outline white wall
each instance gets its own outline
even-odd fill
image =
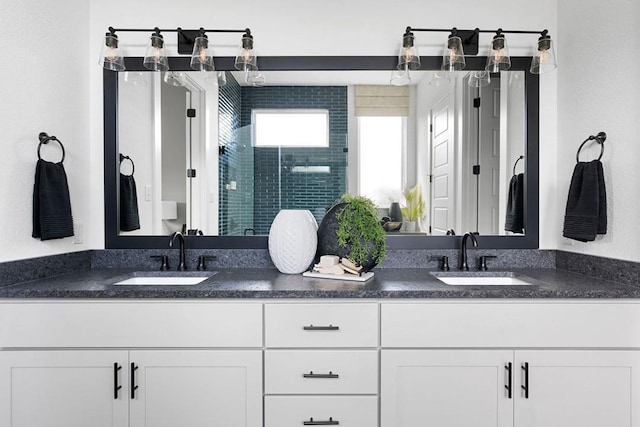
[[[556,216],[563,218],[569,184],[575,161],[576,150],[585,138],[602,130],[608,134],[603,161],[606,183],[609,227],[606,235],[588,243],[574,242],[561,237],[561,224],[557,231],[558,249],[640,262],[640,240],[636,237],[640,228],[640,133],[640,30],[640,3],[636,0],[617,0],[613,3],[596,0],[560,0],[558,10],[559,33],[558,54],[558,199]],[[599,154],[599,146],[590,143],[591,150],[584,150],[580,160],[591,160]]]
[[[98,57],[102,38],[108,27],[169,27],[197,28],[201,26],[217,28],[251,28],[255,38],[255,45],[260,55],[396,55],[405,27],[409,25],[414,27],[505,28],[539,30],[548,28],[552,37],[556,35],[557,0],[542,0],[535,2],[524,0],[459,0],[454,5],[445,5],[439,0],[407,0],[401,4],[384,0],[367,0],[307,2],[296,0],[263,1],[255,0],[239,2],[194,0],[187,5],[181,6],[173,0],[159,0],[151,3],[138,0],[114,0],[107,2],[91,0],[90,38],[91,56]],[[550,172],[541,173],[541,200],[545,205],[541,209],[542,223],[557,221],[555,214],[556,91],[556,73],[542,77],[541,102],[541,123],[545,136],[541,141],[542,163],[550,167]],[[102,70],[97,66],[90,68],[91,100],[91,134],[94,139],[102,138]],[[416,36],[421,55],[439,55],[447,35],[422,33]],[[238,39],[237,35],[216,35],[210,37],[210,44],[216,55],[234,55]],[[121,33],[121,44],[131,54],[142,55],[148,34]],[[530,55],[535,36],[515,36],[508,38],[512,55]],[[96,215],[92,228],[92,240],[95,247],[100,248],[104,246],[101,215]],[[540,247],[551,248],[557,244],[552,229],[542,227]],[[102,188],[101,171],[95,167],[92,177],[92,188]],[[175,52],[175,36],[170,34],[166,36],[169,52]],[[94,149],[91,160],[97,165],[102,162],[102,153]],[[98,206],[102,204],[102,195],[95,191],[91,205]],[[487,51],[483,45],[479,54],[484,55]],[[481,44],[488,44],[490,37],[486,38]]]
[[[93,159],[91,150],[99,152],[103,138],[95,133],[90,137],[88,127],[89,121],[88,104],[89,6],[84,0],[69,0],[58,2],[40,0],[2,1],[0,3],[0,28],[2,32],[0,48],[0,144],[3,161],[0,171],[0,224],[3,243],[0,253],[0,262],[84,250],[91,247],[87,234],[90,226],[97,226],[92,216],[95,211],[89,206],[90,180],[95,174],[90,163]],[[74,222],[84,224],[84,244],[74,244],[72,238],[43,241],[32,238],[32,199],[38,135],[42,130],[63,140],[66,151],[65,167],[68,177]],[[57,162],[61,153],[54,142],[43,148],[43,158]],[[102,185],[95,192],[102,194]],[[103,209],[100,203],[94,210]]]

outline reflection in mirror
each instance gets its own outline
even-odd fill
[[[267,235],[272,221],[280,209],[309,209],[320,222],[326,209],[346,192],[368,196],[380,207],[380,216],[388,216],[388,208],[394,201],[404,205],[403,191],[420,183],[426,203],[426,215],[418,224],[420,234],[441,235],[477,231],[482,235],[504,235],[510,182],[517,158],[526,153],[526,105],[523,70],[490,75],[490,81],[478,84],[477,76],[470,71],[450,72],[412,71],[410,85],[398,87],[389,85],[389,71],[265,71],[265,87],[248,86],[236,72],[185,72],[175,73],[127,72],[118,74],[118,151],[134,159],[141,229],[123,235],[165,235],[181,230],[189,234],[222,235]],[[524,173],[523,161],[514,173]],[[403,226],[396,234],[409,234]]]

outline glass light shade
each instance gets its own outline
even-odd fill
[[[241,45],[238,50],[235,60],[235,65],[236,69],[243,71],[258,71],[257,62],[257,56],[254,50],[253,45],[253,37],[249,35],[245,34],[242,39]]]
[[[165,51],[163,37],[159,34],[152,34],[150,38],[150,43],[146,50],[146,53],[143,62],[143,66],[148,69],[154,71],[165,71],[169,69],[168,62]]]
[[[430,85],[438,87],[445,86],[449,85],[451,82],[451,80],[448,72],[442,71],[437,71],[433,73],[429,82]]]
[[[445,52],[443,56],[443,61],[442,70],[447,71],[457,71],[465,68],[466,64],[461,38],[458,36],[450,35],[445,45]]]
[[[257,70],[247,70],[245,73],[245,81],[255,87],[260,87],[264,86],[265,82],[265,79],[261,72]]]
[[[124,82],[131,85],[136,86],[144,87],[148,85],[147,80],[146,73],[141,72],[137,71],[124,71]]]
[[[103,68],[114,71],[121,71],[125,70],[124,61],[121,50],[118,46],[118,39],[115,34],[107,33],[101,51],[99,63]]]
[[[400,70],[393,70],[391,74],[390,84],[394,86],[403,86],[407,85],[411,83],[410,73],[408,68]]]
[[[225,71],[217,71],[219,72],[210,73],[208,77],[205,78],[205,82],[208,84],[215,86],[221,87],[226,85],[227,84],[226,73]]]
[[[415,70],[420,68],[420,58],[417,46],[412,45],[407,47],[403,46],[400,49],[398,56],[398,64],[397,66],[398,70],[403,70],[408,69]]]
[[[532,59],[530,70],[532,74],[541,74],[555,70],[557,67],[556,57],[552,40],[547,36],[538,38],[536,55]]]
[[[164,73],[163,81],[167,84],[173,86],[180,87],[185,86],[186,82],[186,78],[184,73],[180,72],[172,71],[168,71]]]
[[[508,49],[507,42],[504,36],[500,35],[494,37],[490,45],[490,53],[487,59],[487,63],[485,69],[486,70],[492,73],[497,73],[501,71],[508,70],[511,66],[511,62]]]
[[[510,74],[509,83],[509,87],[516,89],[520,89],[524,87],[524,80],[525,78],[524,71],[513,71],[508,74]]]
[[[468,86],[478,88],[488,86],[490,83],[490,72],[483,70],[479,71],[475,71],[471,72],[468,82]]]
[[[213,71],[215,70],[213,58],[208,48],[208,38],[205,36],[200,36],[195,38],[193,51],[190,62],[190,66],[193,70],[200,71]]]

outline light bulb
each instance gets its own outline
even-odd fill
[[[410,62],[415,56],[413,46],[406,48],[405,55],[407,62]]]

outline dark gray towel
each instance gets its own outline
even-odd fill
[[[521,173],[517,175],[514,175],[510,181],[506,216],[504,230],[522,234],[524,233],[524,174]]]
[[[595,240],[596,234],[606,234],[607,223],[606,191],[602,164],[598,159],[590,162],[578,162],[575,166],[569,190],[564,223],[563,236],[572,239],[585,242]]]
[[[138,207],[137,200],[137,193],[135,181],[133,175],[126,175],[120,174],[120,231],[132,231],[140,228]]]
[[[54,163],[39,159],[36,166],[33,196],[33,226],[32,237],[47,240],[74,236],[73,223],[67,177],[62,163]]]

